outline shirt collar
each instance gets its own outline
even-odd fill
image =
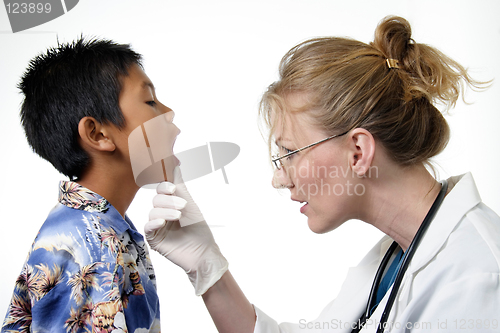
[[[137,231],[126,215],[124,219],[119,212],[103,197],[87,188],[73,181],[60,181],[59,186],[59,196],[58,201],[63,205],[75,209],[95,213],[102,213],[101,217],[113,221],[110,225],[119,235],[129,229]]]
[[[89,212],[99,212],[104,213],[108,210],[110,205],[107,200],[96,193],[82,186],[75,182],[69,181],[60,181],[59,186],[59,197],[58,199],[60,203],[68,207]]]

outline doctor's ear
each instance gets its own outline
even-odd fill
[[[354,172],[360,177],[363,177],[369,169],[372,164],[374,158],[375,152],[375,141],[372,134],[365,129],[361,128],[356,128],[350,132],[348,138],[349,160],[349,165]]]
[[[78,131],[82,146],[84,150],[108,151],[109,152],[114,151],[116,147],[112,139],[109,127],[102,124],[98,122],[95,118],[91,117],[85,117],[80,120],[78,127]]]

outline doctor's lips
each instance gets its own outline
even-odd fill
[[[299,202],[301,204],[306,203],[300,208],[300,212],[303,214],[304,214],[306,209],[307,209],[308,203],[307,201],[302,201],[298,199],[292,197],[291,200],[294,201]]]
[[[220,169],[227,185],[228,181],[224,167],[238,156],[240,149],[238,145],[228,142],[210,142],[204,145],[181,152],[174,155],[172,148],[179,131],[177,127],[168,121],[164,115],[160,115],[146,122],[132,131],[129,136],[129,153],[135,182],[140,187],[151,185],[167,180],[173,182],[173,169],[179,165],[185,182],[204,176]]]

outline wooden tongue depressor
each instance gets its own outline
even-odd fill
[[[144,124],[141,124],[141,127],[145,141],[146,145],[148,149],[149,154],[152,161],[154,160],[153,157],[150,145],[148,138],[146,134],[146,130],[145,129]],[[164,180],[164,181],[168,181],[167,179],[167,175],[164,161],[162,158],[161,163],[163,172]]]

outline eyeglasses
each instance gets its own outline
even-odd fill
[[[311,144],[304,147],[290,152],[282,156],[278,156],[280,155],[278,154],[272,156],[272,161],[274,164],[277,170],[280,170],[283,166],[283,164],[282,159],[286,158],[294,154],[306,149],[314,146],[323,142],[327,141],[336,137],[340,137],[348,133],[349,131],[346,132],[338,135],[334,135],[321,140]]]

